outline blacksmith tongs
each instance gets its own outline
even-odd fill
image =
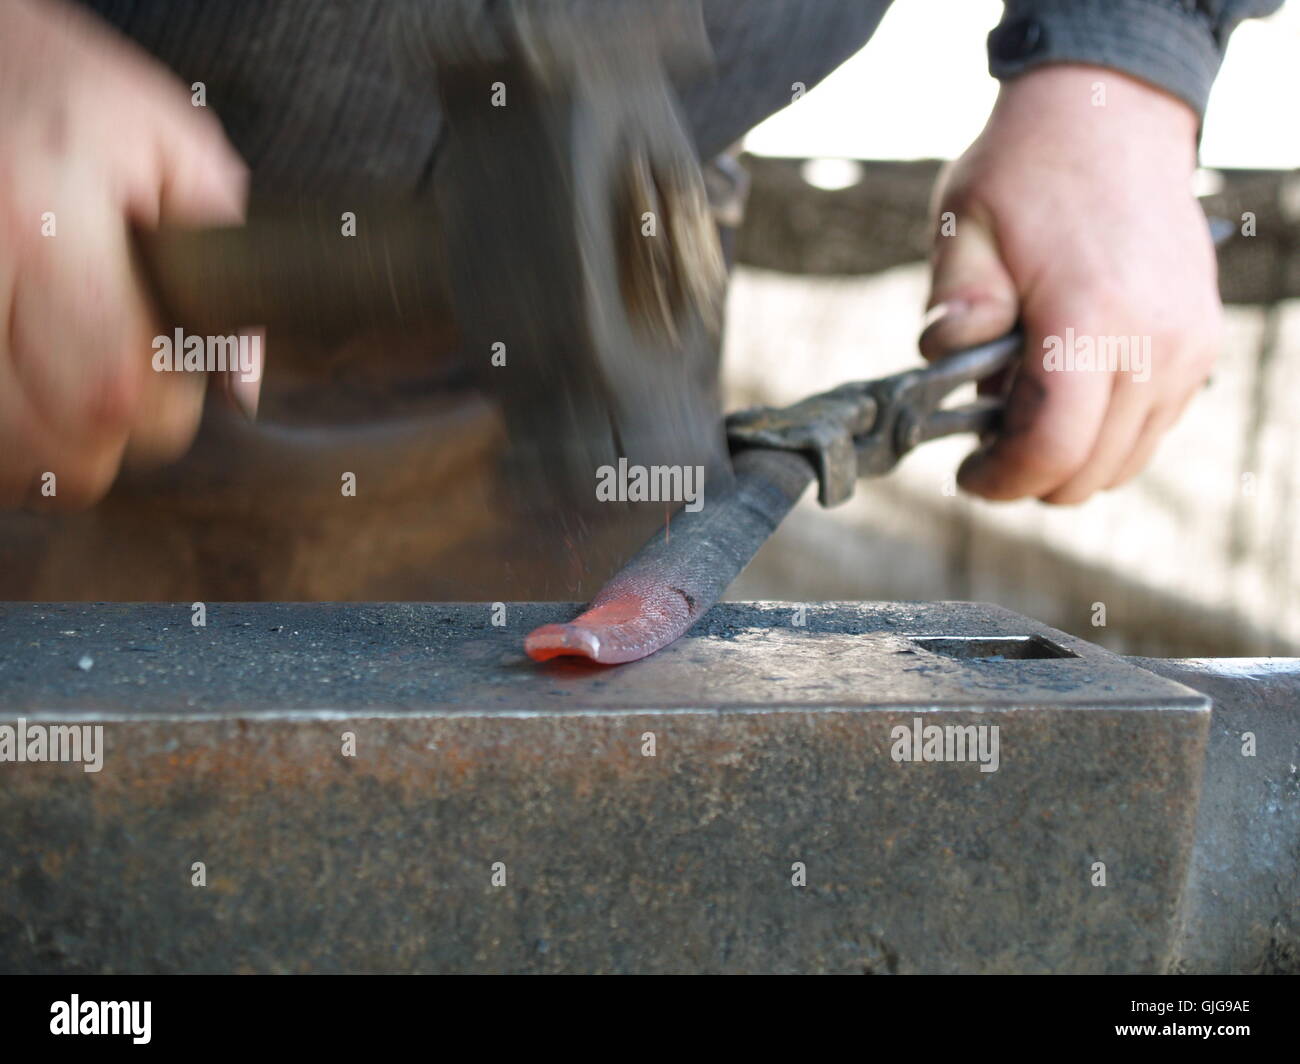
[[[945,408],[940,405],[957,386],[991,377],[1012,365],[1023,340],[1018,330],[998,340],[962,351],[924,367],[877,380],[846,384],[783,409],[757,409],[734,414],[725,422],[733,457],[733,480],[709,498],[699,512],[682,511],[674,517],[671,535],[656,535],[572,622],[544,625],[528,635],[524,649],[537,660],[576,655],[605,665],[638,660],[673,642],[716,602],[816,477],[823,505],[833,506],[851,497],[857,476],[888,473],[908,450],[926,440],[960,432],[987,432],[996,428],[1001,403],[995,399],[978,399],[964,406]]]
[[[847,383],[784,408],[756,408],[735,413],[726,418],[727,438],[734,452],[753,447],[800,452],[814,465],[819,483],[819,502],[828,508],[851,498],[857,477],[886,475],[914,447],[927,440],[967,432],[983,434],[997,429],[1003,406],[1001,398],[983,397],[949,409],[940,405],[958,386],[991,378],[1012,365],[1023,343],[1023,333],[1018,328],[999,339],[958,352],[924,367],[873,380]]]

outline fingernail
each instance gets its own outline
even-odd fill
[[[227,391],[233,403],[250,422],[256,420],[264,368],[264,354],[265,332],[259,329],[240,329],[239,334],[241,363],[239,367],[230,371],[227,378]]]
[[[967,300],[955,299],[938,303],[927,311],[923,319],[922,326],[923,330],[941,321],[956,318],[969,312],[971,305]]]
[[[255,422],[260,395],[260,380],[248,381],[244,380],[236,373],[231,373],[228,379],[228,392],[233,403],[249,422]]]

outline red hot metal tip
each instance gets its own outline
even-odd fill
[[[578,656],[603,664],[620,664],[640,659],[671,643],[687,630],[694,620],[684,594],[669,587],[649,585],[642,579],[637,587],[628,587],[629,580],[617,578],[593,602],[589,609],[569,623],[544,625],[525,638],[525,651],[534,660],[543,661],[560,656]]]

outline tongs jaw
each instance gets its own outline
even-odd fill
[[[1003,407],[1002,399],[984,397],[957,407],[945,408],[940,405],[957,387],[993,377],[1013,364],[1024,342],[1019,328],[999,339],[958,352],[925,367],[870,381],[848,383],[783,408],[756,408],[731,414],[725,423],[731,450],[759,447],[796,451],[806,456],[817,470],[820,503],[826,508],[840,505],[852,496],[858,477],[883,475],[891,471],[908,451],[926,440],[964,432],[985,433],[997,428]]]

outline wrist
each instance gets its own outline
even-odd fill
[[[1042,66],[1003,82],[987,130],[1037,140],[1073,155],[1095,156],[1099,153],[1121,152],[1126,158],[1136,153],[1153,164],[1160,162],[1188,175],[1195,169],[1200,117],[1186,102],[1147,82],[1110,68],[1082,64],[1062,63]]]

